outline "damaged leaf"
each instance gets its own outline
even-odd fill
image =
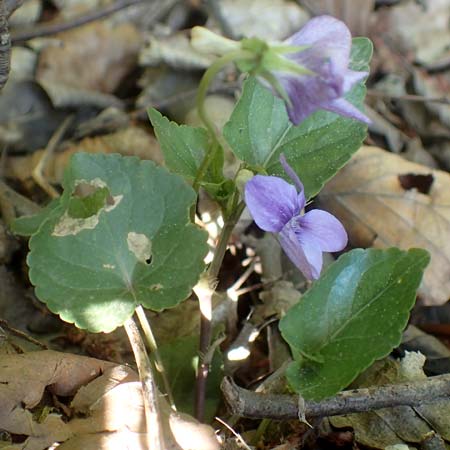
[[[157,310],[174,306],[187,297],[203,268],[203,258],[207,251],[205,234],[188,221],[188,212],[195,199],[195,193],[181,178],[150,162],[117,155],[97,155],[80,153],[73,156],[64,180],[64,192],[58,204],[54,207],[31,240],[28,260],[31,281],[36,287],[37,296],[65,320],[90,331],[110,332],[131,316],[138,305]],[[83,198],[75,194],[79,185],[91,188]],[[72,217],[73,212],[88,217]]]

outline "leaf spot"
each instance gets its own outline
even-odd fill
[[[93,229],[98,225],[100,216],[102,212],[109,212],[115,208],[119,204],[123,197],[122,195],[112,197],[113,204],[108,204],[99,209],[97,213],[86,218],[82,218],[72,217],[67,210],[55,226],[52,236],[61,237],[73,235],[76,235],[84,230]]]
[[[155,284],[151,286],[150,285],[150,290],[154,291],[158,291],[162,289],[163,289],[163,285],[159,283],[158,283],[156,284]]]
[[[103,268],[107,269],[111,269],[111,270],[115,269],[115,265],[109,264],[103,264]]]
[[[152,244],[150,239],[146,235],[138,233],[133,232],[129,232],[127,236],[127,241],[128,249],[136,256],[137,260],[146,264],[150,264],[152,257]]]
[[[398,175],[398,179],[403,189],[408,190],[415,189],[420,192],[424,194],[429,194],[431,188],[434,181],[434,176],[431,174],[424,174],[406,173],[408,174]]]

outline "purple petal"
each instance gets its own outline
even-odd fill
[[[343,250],[347,244],[348,240],[347,234],[343,226],[338,219],[326,211],[318,210],[313,210],[298,218],[296,221],[300,229],[299,233],[300,233],[303,241],[313,241],[317,243],[322,251],[333,252]]]
[[[271,232],[280,232],[289,220],[300,213],[299,197],[295,187],[278,177],[257,175],[245,184],[245,201],[255,222],[261,229]]]
[[[343,73],[347,69],[350,57],[351,43],[351,33],[345,24],[341,21],[333,17],[324,15],[314,18],[308,21],[301,30],[290,37],[286,42],[289,45],[299,45],[297,46],[309,45],[310,49],[288,56],[314,71],[314,68],[307,63],[312,63],[315,67],[318,64],[322,65],[324,60],[332,60],[335,71]],[[318,56],[321,57],[319,62]]]
[[[295,231],[293,222],[291,222],[286,225],[278,236],[281,245],[286,254],[293,263],[304,275],[308,279],[317,279],[319,278],[322,266],[322,251],[319,244],[313,239],[304,239],[303,236]]]
[[[357,108],[349,102],[343,98],[342,98],[331,101],[327,104],[323,104],[322,108],[335,113],[369,124],[371,123],[371,120],[366,116]]]
[[[296,187],[299,193],[303,193],[304,192],[304,188],[303,184],[296,173],[288,163],[283,153],[281,153],[279,159],[281,164],[283,168],[286,173],[291,179]],[[303,208],[304,204],[301,208],[302,210]]]

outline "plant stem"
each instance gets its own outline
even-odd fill
[[[235,225],[243,211],[245,206],[244,202],[240,202],[234,211],[225,222],[224,226],[221,232],[214,256],[207,273],[208,288],[199,298],[201,314],[200,331],[199,359],[196,386],[195,410],[196,418],[201,421],[204,421],[205,407],[206,384],[209,371],[209,361],[205,358],[210,346],[212,333],[211,324],[212,299],[217,283],[217,277],[226,252],[228,242]]]
[[[165,392],[167,396],[168,401],[172,409],[176,410],[176,408],[170,385],[164,367],[157,345],[155,338],[151,329],[151,327],[144,310],[141,305],[136,308],[136,313],[143,331],[146,341],[151,353],[153,354],[156,369],[160,375],[162,380]]]
[[[214,124],[208,117],[205,107],[205,100],[210,85],[215,76],[228,64],[234,61],[255,58],[251,52],[243,50],[237,50],[228,53],[219,58],[210,66],[201,79],[198,89],[196,103],[199,117],[205,126],[213,141],[209,151],[206,153],[195,178],[193,185],[194,190],[198,191],[199,185],[204,177],[217,152],[220,147],[224,148],[226,145],[222,136],[218,133]]]
[[[143,398],[146,418],[147,432],[147,443],[149,450],[166,450],[158,402],[158,392],[153,377],[151,365],[145,346],[138,328],[132,317],[125,322],[124,327],[126,331],[133,351],[142,385],[143,393]]]

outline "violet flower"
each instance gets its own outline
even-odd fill
[[[341,223],[332,215],[327,212],[315,209],[301,215],[302,211],[306,204],[303,185],[282,154],[280,160],[286,172],[294,183],[295,187],[279,177],[257,175],[245,184],[245,201],[256,224],[262,229],[269,232],[276,233],[280,243],[285,252],[290,259],[308,279],[315,279],[319,278],[322,266],[322,252],[335,252],[344,249],[347,243],[347,234]]]
[[[350,31],[343,22],[330,16],[319,16],[308,21],[302,29],[283,42],[283,45],[304,48],[294,53],[286,53],[282,56],[292,62],[297,63],[300,68],[310,70],[311,74],[302,74],[284,70],[271,70],[272,74],[285,92],[287,99],[287,110],[291,122],[297,125],[314,112],[320,109],[331,111],[369,124],[371,120],[343,97],[352,87],[356,83],[362,80],[368,72],[359,72],[348,69],[352,42]]]

